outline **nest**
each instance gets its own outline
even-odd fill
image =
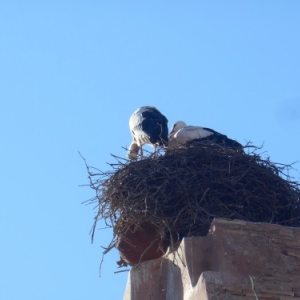
[[[115,246],[120,236],[125,236],[130,227],[131,235],[146,224],[155,229],[156,236],[160,238],[160,250],[165,251],[166,245],[176,245],[177,241],[187,236],[202,236],[206,235],[213,219],[217,217],[278,224],[296,227],[300,227],[300,183],[293,181],[287,174],[292,165],[285,165],[272,163],[269,158],[263,159],[256,151],[261,148],[247,145],[244,149],[251,153],[230,151],[211,144],[198,143],[192,144],[186,149],[179,149],[165,154],[153,155],[137,161],[132,162],[118,159],[116,164],[112,164],[113,170],[109,172],[95,174],[90,172],[91,186],[96,192],[96,200],[98,204],[98,213],[95,221],[94,230],[98,219],[104,219],[107,225],[113,227],[114,237],[111,245]]]

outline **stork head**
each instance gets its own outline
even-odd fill
[[[127,152],[127,157],[131,160],[136,160],[137,158],[138,153],[140,149],[140,148],[136,143],[134,140],[129,147],[129,148]]]
[[[181,121],[178,121],[175,123],[174,124],[171,131],[169,135],[169,137],[173,137],[177,131],[187,126],[185,122]]]

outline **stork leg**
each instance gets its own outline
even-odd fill
[[[157,157],[157,149],[158,145],[156,144],[152,146],[154,147],[154,149],[153,154],[152,152],[151,157]]]
[[[142,159],[143,157],[143,150],[141,145],[140,150],[140,155]]]

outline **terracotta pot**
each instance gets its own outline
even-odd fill
[[[168,247],[168,243],[167,239],[163,239],[159,233],[157,227],[156,227],[149,223],[144,223],[137,225],[130,223],[124,226],[123,233],[119,234],[118,238],[117,249],[119,250],[122,260],[126,263],[132,266],[136,265],[141,262],[158,258],[162,256],[166,252]]]

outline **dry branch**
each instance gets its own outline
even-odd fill
[[[104,219],[105,223],[113,228],[115,241],[128,228],[128,224],[138,225],[148,223],[156,227],[162,239],[168,238],[173,243],[175,233],[179,240],[186,236],[193,236],[206,235],[213,219],[217,217],[245,220],[255,222],[264,222],[296,227],[300,227],[300,186],[298,182],[294,181],[287,175],[291,165],[278,164],[271,162],[269,158],[263,159],[257,152],[260,148],[250,145],[246,146],[244,150],[252,150],[249,154],[238,152],[229,152],[213,145],[200,143],[190,145],[189,149],[179,149],[163,155],[152,156],[133,162],[117,158],[117,164],[111,164],[113,171],[92,173],[88,167],[91,188],[95,190],[96,196],[93,201],[98,202],[98,212],[96,216],[92,236],[99,219]]]

